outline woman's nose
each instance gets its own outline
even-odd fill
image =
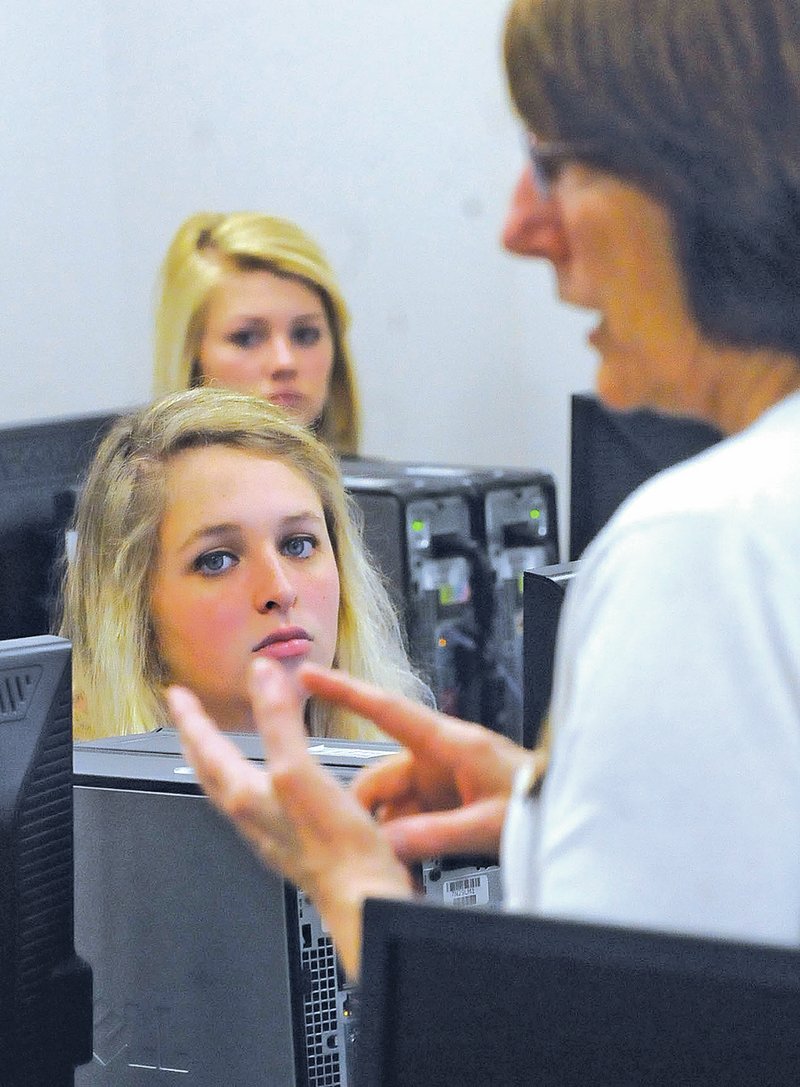
[[[254,585],[254,601],[257,610],[263,612],[274,610],[286,612],[294,605],[297,599],[297,592],[292,578],[278,555],[267,554],[261,557],[259,572]]]
[[[265,363],[265,368],[271,377],[280,374],[284,375],[296,369],[294,349],[288,338],[281,336],[275,336],[270,344]]]
[[[568,250],[566,238],[557,201],[552,194],[545,196],[536,188],[530,167],[526,167],[521,174],[512,193],[502,232],[502,244],[510,252],[521,255],[548,259],[555,262],[566,258]]]

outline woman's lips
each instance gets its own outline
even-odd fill
[[[286,659],[306,654],[310,649],[313,638],[304,628],[292,627],[276,631],[266,637],[253,648],[253,652],[276,659]]]
[[[302,407],[304,402],[304,398],[301,394],[293,393],[282,393],[274,392],[269,395],[268,399],[277,406],[296,411]]]

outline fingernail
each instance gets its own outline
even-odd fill
[[[173,713],[181,713],[188,708],[189,704],[186,693],[181,687],[172,686],[166,689],[165,695],[168,706]]]
[[[261,658],[257,658],[252,665],[252,671],[254,675],[260,679],[274,674],[275,666],[274,662]]]
[[[280,675],[280,665],[276,664],[275,662],[263,659],[258,659],[253,662],[251,674],[252,680],[259,694],[264,695],[269,695],[273,690],[276,681]]]

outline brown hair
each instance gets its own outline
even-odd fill
[[[800,354],[800,125],[800,20],[795,0],[563,0],[514,0],[508,15],[505,36],[505,57],[512,99],[528,127],[542,138],[584,143],[580,158],[639,186],[666,206],[674,226],[675,247],[697,323],[708,339],[741,347],[768,347]]]

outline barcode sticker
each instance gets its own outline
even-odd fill
[[[443,900],[445,904],[464,908],[474,906],[489,905],[489,883],[487,875],[473,875],[467,877],[445,881],[443,885]]]

